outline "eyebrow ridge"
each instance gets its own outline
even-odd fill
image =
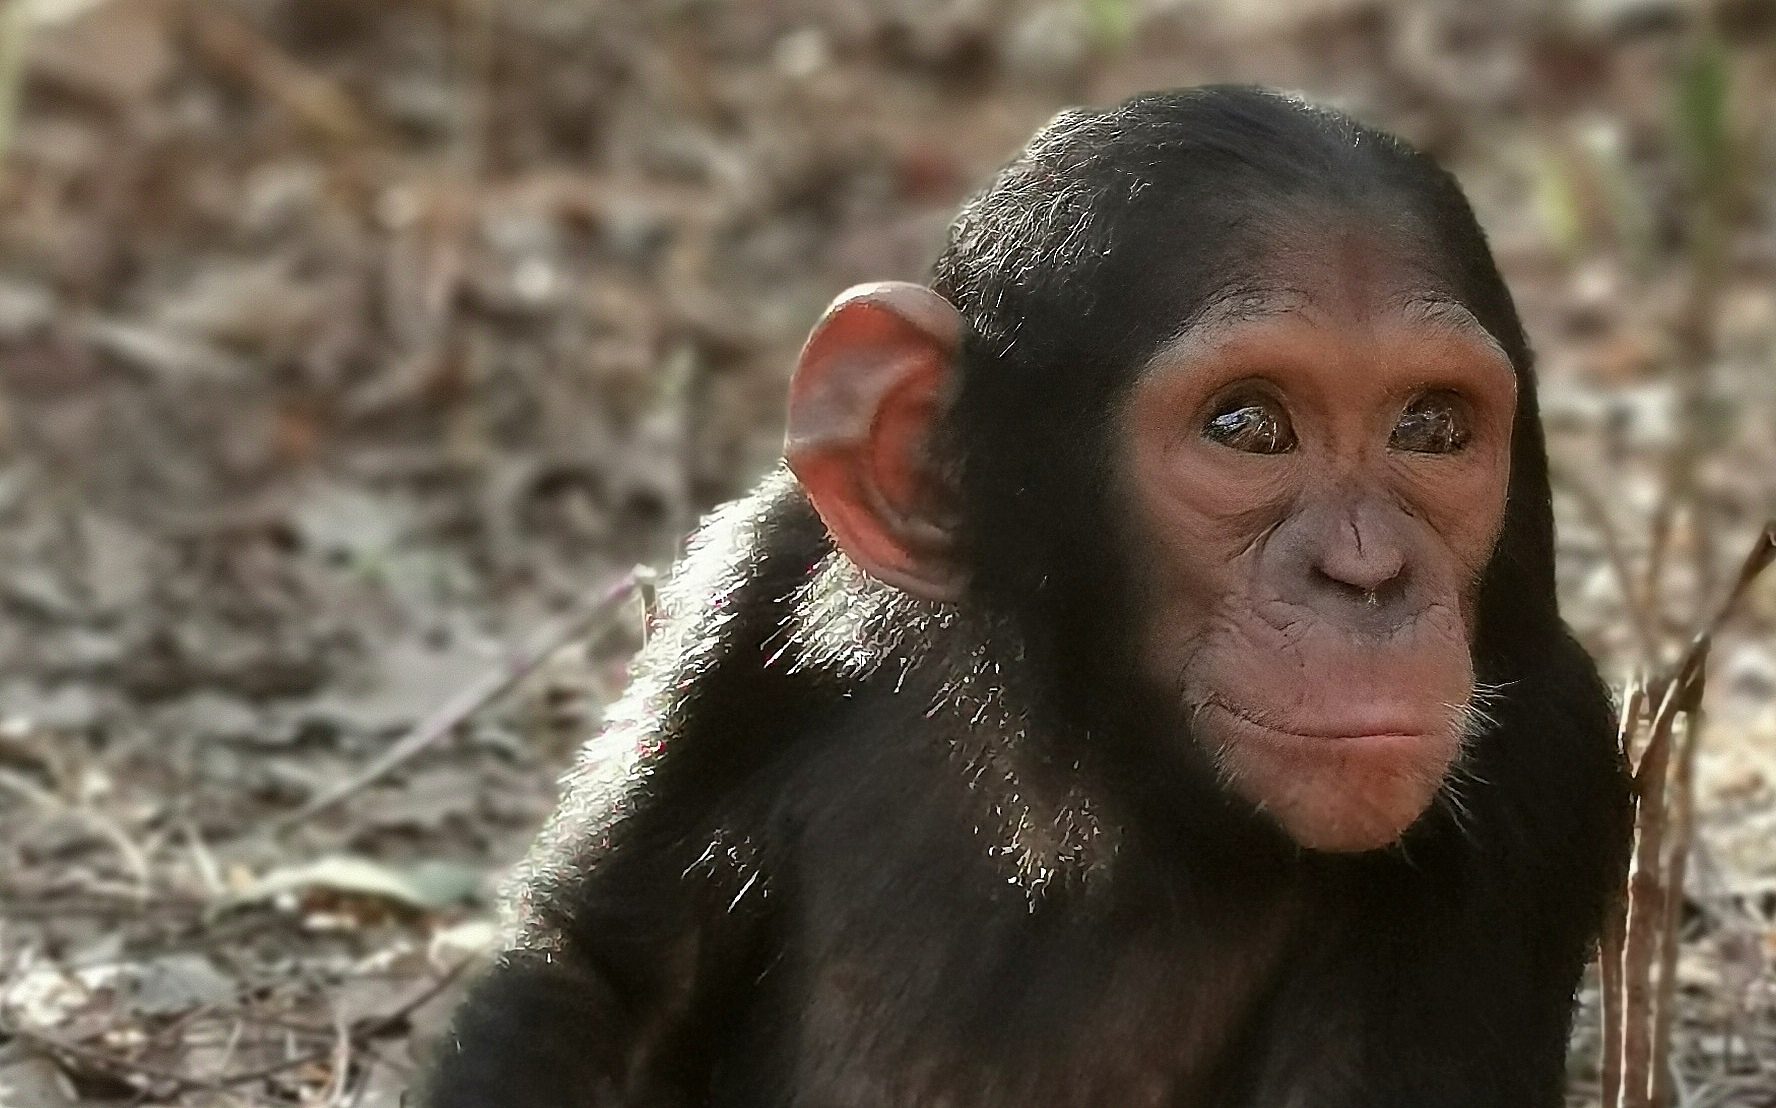
[[[1303,290],[1293,287],[1246,283],[1230,287],[1217,294],[1184,321],[1155,351],[1154,360],[1159,360],[1186,339],[1200,339],[1220,329],[1251,322],[1298,314],[1311,305],[1311,298]],[[1432,293],[1410,295],[1399,302],[1399,310],[1413,322],[1431,325],[1450,333],[1477,340],[1509,362],[1510,358],[1498,337],[1485,327],[1464,303],[1452,296]]]
[[[1300,312],[1311,302],[1305,291],[1293,287],[1247,282],[1230,286],[1218,292],[1188,317],[1166,338],[1161,348],[1169,347],[1191,335],[1241,323],[1252,322]]]
[[[1415,321],[1439,327],[1455,333],[1477,339],[1492,349],[1507,361],[1511,361],[1498,337],[1485,327],[1465,304],[1453,297],[1433,294],[1413,296],[1401,305],[1402,311]]]

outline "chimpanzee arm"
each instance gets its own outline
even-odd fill
[[[429,1108],[484,1108],[504,1104],[517,1108],[617,1104],[625,1069],[625,1005],[613,984],[577,952],[557,953],[512,951],[473,988],[465,1005],[459,1009],[420,1099]]]
[[[700,1025],[722,990],[752,964],[751,944],[760,931],[765,882],[749,840],[730,831],[686,830],[672,804],[658,803],[617,828],[613,842],[596,859],[577,856],[587,843],[600,841],[581,824],[576,834],[549,833],[536,850],[518,902],[518,939],[473,989],[442,1044],[420,1102],[428,1108],[588,1108],[607,1105],[697,1104],[707,1086],[711,1029]],[[561,820],[573,820],[571,798]]]
[[[1325,937],[1326,949],[1311,953],[1293,970],[1276,1003],[1266,1051],[1250,1059],[1251,1072],[1234,1102],[1245,1108],[1284,1105],[1314,1108],[1554,1108],[1561,1104],[1572,992],[1583,966],[1583,945],[1575,927],[1538,929],[1546,917],[1523,903],[1470,904],[1458,915],[1458,899],[1400,887],[1387,911],[1360,911]]]

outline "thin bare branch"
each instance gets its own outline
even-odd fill
[[[594,595],[593,599],[551,623],[505,663],[485,673],[447,701],[359,773],[324,792],[272,826],[273,833],[285,831],[361,791],[441,739],[532,672],[560,647],[585,635],[635,593],[638,581],[630,574]]]

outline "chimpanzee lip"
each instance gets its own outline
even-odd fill
[[[1398,740],[1419,741],[1435,739],[1449,730],[1448,722],[1443,720],[1409,719],[1402,715],[1377,713],[1367,719],[1353,719],[1343,726],[1316,726],[1310,729],[1300,729],[1272,716],[1239,706],[1217,697],[1206,702],[1204,706],[1231,717],[1240,723],[1281,738],[1306,742],[1356,742]]]

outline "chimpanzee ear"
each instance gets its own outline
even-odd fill
[[[910,283],[892,282],[853,287],[836,299],[813,330],[801,354],[791,382],[785,457],[840,549],[868,574],[916,596],[939,600],[959,599],[964,579],[955,549],[957,495],[935,452],[933,437],[960,344],[962,323],[954,307],[932,290]]]

